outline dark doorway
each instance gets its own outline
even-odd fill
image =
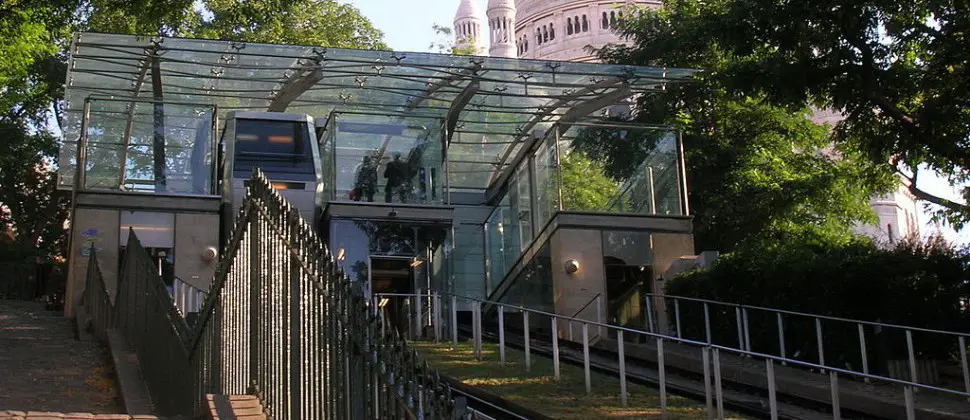
[[[645,294],[650,292],[650,280],[652,271],[650,266],[628,265],[623,260],[612,257],[605,257],[604,261],[606,277],[607,318],[611,324],[640,329],[644,327],[646,315],[642,304]]]
[[[371,256],[370,260],[371,290],[373,295],[386,294],[409,294],[414,293],[412,258]],[[401,296],[383,296],[378,302],[384,314],[388,325],[398,330],[402,335],[406,335],[409,331],[412,308],[410,298]]]

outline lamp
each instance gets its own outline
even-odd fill
[[[565,269],[566,273],[570,274],[574,274],[575,273],[579,270],[580,266],[579,262],[573,259],[570,259],[565,262]]]

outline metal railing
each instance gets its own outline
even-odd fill
[[[591,328],[603,328],[616,336],[618,377],[620,388],[619,400],[624,407],[628,406],[627,383],[629,375],[626,366],[625,345],[636,336],[654,340],[656,349],[659,401],[662,416],[667,416],[667,389],[670,384],[666,377],[665,344],[680,345],[699,350],[702,356],[704,397],[708,418],[724,418],[725,394],[721,364],[726,354],[751,359],[761,359],[764,363],[764,370],[745,372],[752,375],[762,374],[768,398],[766,409],[773,420],[779,418],[779,401],[776,380],[775,366],[779,364],[815,370],[824,370],[829,378],[828,385],[832,417],[839,420],[842,416],[840,382],[848,380],[878,380],[883,386],[898,390],[905,413],[898,413],[900,418],[917,419],[918,401],[913,395],[921,390],[951,397],[970,398],[970,393],[871,374],[804,361],[652,332],[571,317],[509,304],[462,296],[450,292],[433,291],[421,295],[434,301],[432,306],[439,308],[430,320],[434,331],[450,330],[450,341],[456,346],[458,342],[458,321],[457,309],[460,302],[469,302],[472,311],[471,339],[476,360],[481,360],[485,324],[482,320],[482,308],[483,304],[494,305],[498,321],[492,334],[498,335],[499,364],[506,367],[506,314],[521,314],[525,370],[531,371],[533,344],[529,334],[536,334],[537,326],[548,326],[554,380],[560,380],[560,359],[563,322],[581,325],[582,360],[587,393],[592,393],[590,348],[592,344],[589,333]],[[413,294],[396,294],[400,297],[416,296]]]
[[[595,311],[594,315],[597,323],[605,324],[603,317],[603,308],[602,303],[603,297],[602,293],[598,293],[592,298],[587,303],[569,317],[572,318],[588,318],[581,315],[595,303],[592,307]],[[568,328],[568,338],[570,341],[574,341],[574,324],[571,322],[567,322]],[[603,337],[603,332],[602,328],[597,328],[597,335],[593,340],[594,342]]]
[[[204,394],[256,394],[269,417],[278,419],[423,418],[459,418],[468,414],[463,397],[453,398],[449,387],[427,366],[397,333],[379,328],[379,314],[357,286],[337,267],[326,247],[295,209],[286,202],[259,171],[252,178],[212,286],[192,329],[186,324],[148,255],[131,232],[115,301],[108,315],[93,318],[96,331],[119,327],[136,352],[158,416],[196,416],[202,413]],[[95,266],[86,280],[85,307],[100,315],[109,295]]]
[[[190,284],[185,282],[178,278],[175,278],[172,285],[171,295],[175,305],[184,318],[188,318],[190,314],[197,313],[201,310],[202,305],[206,299],[206,292]]]
[[[868,375],[872,370],[871,361],[876,360],[888,376],[898,379],[908,378],[910,382],[934,385],[932,367],[916,362],[920,359],[927,359],[934,364],[942,353],[953,358],[960,368],[964,391],[970,394],[970,373],[967,342],[970,334],[808,313],[671,295],[646,294],[648,330],[681,338],[691,335],[694,339],[710,344],[715,343],[745,351],[749,351],[812,362],[826,368],[834,367],[832,351],[826,359],[826,350],[856,348],[848,355],[838,352],[844,369]],[[663,331],[657,321],[660,317],[653,306],[656,301],[664,302],[673,318],[668,321],[670,332]],[[719,336],[718,331],[736,331],[736,337],[729,341]],[[811,334],[813,340],[798,340],[793,336]],[[905,354],[893,355],[896,348],[906,348]],[[922,347],[914,335],[926,344]],[[852,367],[854,361],[861,370]]]

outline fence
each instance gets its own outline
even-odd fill
[[[668,311],[669,334],[678,337],[786,358],[812,362],[823,367],[838,367],[868,375],[873,372],[897,379],[906,379],[915,383],[943,386],[939,370],[952,366],[954,370],[954,377],[961,377],[961,383],[948,387],[970,392],[970,373],[967,342],[970,334],[858,320],[678,296],[648,294],[645,302],[648,309],[648,329],[652,332],[662,332],[654,306],[656,302],[664,302]]]
[[[65,278],[63,272],[53,263],[36,263],[32,258],[27,261],[0,261],[0,299],[31,300],[46,296],[50,299],[55,295],[63,296],[65,285]]]
[[[660,407],[663,417],[668,415],[667,399],[669,382],[666,376],[665,345],[682,346],[700,350],[704,366],[703,373],[704,395],[708,418],[724,418],[725,390],[722,381],[722,361],[728,354],[763,361],[764,370],[747,374],[762,376],[768,398],[765,408],[772,419],[779,418],[779,399],[776,384],[775,366],[782,365],[824,371],[827,376],[832,418],[841,419],[840,384],[848,380],[878,380],[882,385],[897,391],[905,409],[905,419],[916,419],[921,402],[929,400],[929,394],[969,399],[970,393],[870,374],[721,345],[597,322],[592,320],[575,318],[513,305],[462,296],[447,292],[433,291],[418,294],[396,294],[397,298],[430,300],[434,310],[426,326],[435,332],[435,339],[449,339],[456,345],[458,341],[458,308],[466,304],[471,307],[471,340],[476,358],[481,360],[483,338],[486,328],[492,328],[490,333],[497,337],[500,365],[505,366],[506,335],[513,329],[522,335],[526,370],[531,369],[535,338],[549,339],[555,379],[560,377],[560,355],[567,325],[579,325],[582,332],[577,344],[581,344],[587,394],[593,391],[590,378],[591,362],[592,332],[598,329],[606,330],[611,337],[616,336],[618,379],[621,391],[618,397],[623,407],[628,405],[625,345],[637,337],[654,342],[657,353],[657,385],[660,391]],[[483,322],[482,306],[492,307],[498,320],[495,324]],[[914,395],[918,393],[924,395],[918,400]],[[513,321],[510,315],[517,315]]]
[[[213,283],[194,325],[189,328],[149,258],[133,233],[129,237],[116,298],[106,289],[93,259],[87,279],[83,305],[100,336],[112,328],[119,328],[136,352],[158,415],[200,415],[204,394],[257,394],[271,419],[403,418],[457,418],[466,414],[462,398],[452,398],[451,392],[394,331],[381,330],[375,308],[335,265],[327,249],[306,222],[273,188],[263,175],[257,172],[248,184],[247,193]]]

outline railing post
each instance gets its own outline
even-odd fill
[[[658,367],[659,385],[659,396],[661,408],[661,414],[662,418],[667,418],[666,378],[665,373],[664,346],[664,342],[663,338],[656,338]]]
[[[250,336],[249,349],[249,357],[250,361],[249,366],[250,374],[249,383],[253,384],[258,383],[258,374],[260,363],[257,350],[260,346],[262,333],[260,326],[259,313],[258,309],[260,305],[262,281],[260,258],[261,258],[260,247],[262,239],[262,232],[259,231],[258,221],[259,217],[257,212],[257,216],[250,223],[249,242],[250,240],[250,282],[249,319],[250,325],[249,332]]]
[[[302,355],[302,323],[303,319],[302,308],[301,272],[302,266],[297,250],[289,249],[290,259],[289,264],[289,322],[290,336],[289,363],[290,385],[289,394],[290,398],[289,415],[299,417],[302,412],[302,403],[304,379],[302,375],[303,360]],[[299,225],[299,216],[291,212],[288,217],[289,227],[289,244],[300,243],[298,238],[300,234]]]
[[[831,400],[833,412],[833,420],[841,420],[841,413],[839,395],[838,373],[835,371],[829,371],[830,380]]]
[[[741,311],[739,306],[735,306],[735,311],[736,317],[738,341],[739,349],[745,350],[743,324]]]
[[[529,312],[523,309],[523,317],[524,339],[525,361],[526,369],[527,373],[531,371],[531,345],[530,340],[529,317]]]
[[[599,293],[596,298],[597,302],[596,303],[596,314],[597,322],[599,325],[597,329],[597,335],[602,339],[604,335],[603,332],[603,324],[605,324],[603,317],[603,307],[602,303],[603,295]]]
[[[771,359],[766,359],[766,367],[768,387],[769,402],[770,416],[771,420],[778,420],[778,412],[776,392],[776,387],[774,369],[774,361]]]
[[[968,357],[967,355],[968,351],[966,343],[964,336],[959,336],[958,339],[959,350],[961,359],[961,363],[965,389],[968,394],[970,394],[970,368],[968,368]],[[968,397],[968,401],[970,401],[970,397]]]
[[[423,302],[421,288],[416,289],[417,292],[414,297],[415,301],[415,308],[414,306],[415,318],[414,316],[415,323],[414,327],[416,332],[412,335],[413,339],[421,339],[423,336],[422,330],[423,324],[423,306],[422,308]]]
[[[682,336],[680,316],[679,299],[675,298],[674,297],[675,319],[676,333],[678,338],[682,338]]]
[[[498,309],[499,347],[500,365],[505,368],[505,336],[504,319],[504,315],[505,307],[499,304]]]
[[[914,383],[919,383],[918,376],[918,370],[916,365],[914,348],[912,334],[911,330],[906,329],[906,337],[908,356],[909,365],[911,376],[911,381]]]
[[[865,334],[863,324],[859,323],[857,326],[859,339],[861,360],[864,374],[869,375],[869,370]],[[868,376],[864,376],[864,383],[870,383],[870,379]]]
[[[715,384],[715,393],[717,405],[717,419],[724,419],[724,402],[719,353],[719,349],[715,348],[714,347],[713,352],[714,380]]]
[[[742,313],[743,325],[745,345],[745,350],[750,352],[751,350],[750,336],[749,319],[748,312],[747,308],[742,307]]]
[[[474,347],[476,360],[481,361],[482,359],[482,330],[481,307],[481,302],[477,301],[473,301],[473,319]]]
[[[707,418],[709,419],[713,419],[715,414],[714,413],[713,403],[711,369],[711,347],[704,347],[702,350],[702,357],[704,380],[705,398]]]
[[[441,340],[441,321],[440,294],[434,292],[432,296],[432,317],[434,340],[438,344]]]
[[[624,330],[617,330],[618,356],[618,362],[620,386],[620,396],[621,406],[625,408],[628,404],[627,399],[627,393],[626,370],[625,362],[624,339]]]
[[[819,365],[825,366],[824,349],[824,345],[822,331],[822,327],[821,322],[819,318],[815,318],[816,333],[818,353]],[[823,368],[822,372],[824,375],[825,371]]]
[[[653,295],[648,295],[645,299],[646,310],[647,316],[647,330],[652,333],[655,332],[654,327],[654,319],[653,306],[651,302]]]
[[[587,395],[592,393],[590,370],[589,345],[589,333],[588,328],[589,324],[584,322],[582,325],[583,345],[584,369],[584,373],[585,383]]]
[[[452,346],[456,347],[458,342],[457,325],[457,297],[453,295],[451,297],[451,306],[450,310],[451,314],[451,328]]]
[[[553,350],[554,378],[558,382],[560,379],[560,368],[559,345],[558,333],[557,324],[557,317],[553,316],[551,319],[551,335]]]
[[[904,385],[904,399],[905,403],[906,415],[907,420],[916,420],[915,406],[914,395],[914,391],[913,386],[909,385]]]
[[[709,306],[707,302],[704,302],[703,306],[704,310],[705,332],[706,341],[708,344],[712,344],[711,324],[710,321]]]
[[[779,337],[780,355],[783,360],[787,358],[786,353],[786,348],[784,330],[783,314],[781,312],[777,312],[776,314]],[[781,361],[783,366],[787,364],[784,360]]]

